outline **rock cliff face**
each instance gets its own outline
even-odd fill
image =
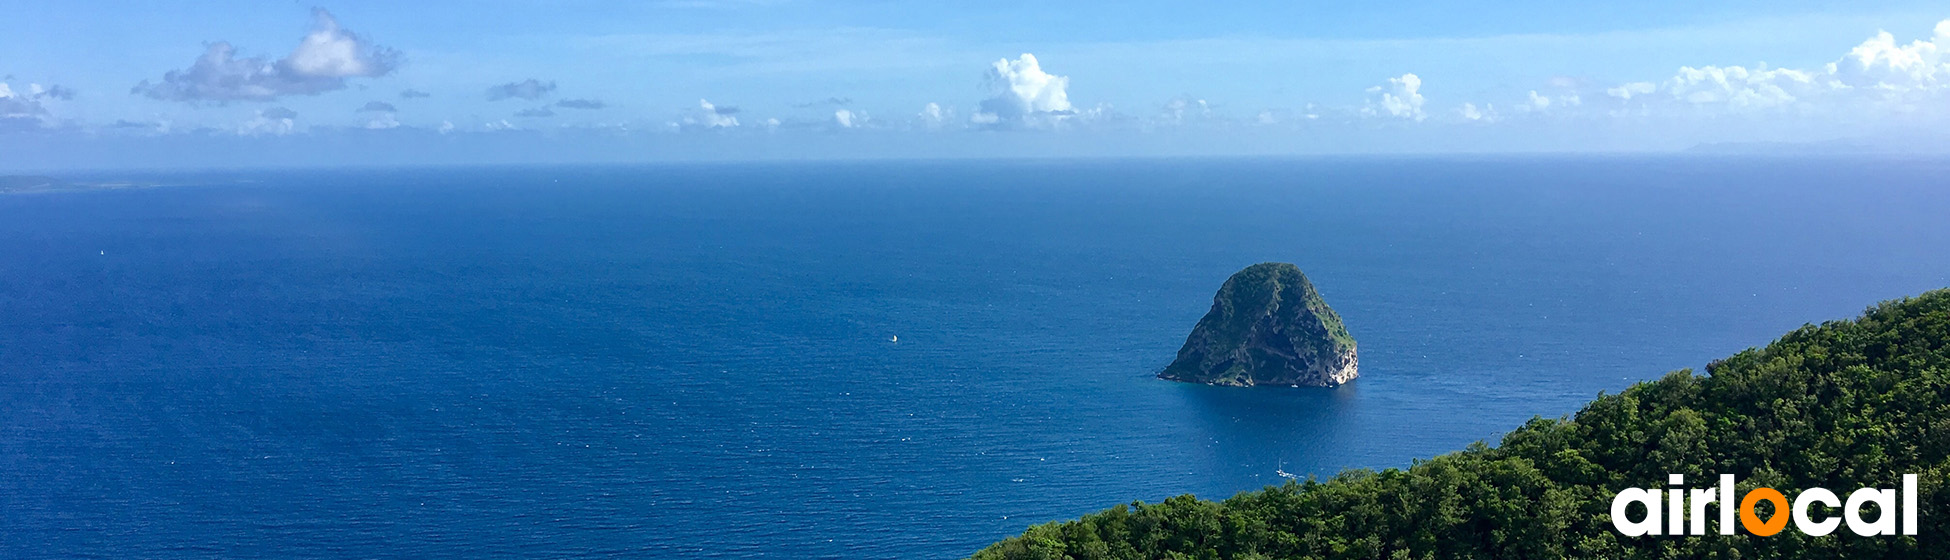
[[[1232,275],[1218,291],[1211,310],[1198,322],[1175,360],[1157,376],[1168,380],[1235,386],[1336,386],[1357,377],[1356,345],[1337,313],[1331,310],[1297,266],[1284,263],[1259,263]]]

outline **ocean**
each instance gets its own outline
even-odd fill
[[[1595,396],[1754,347],[1807,323],[1846,318],[1879,301],[1950,286],[1950,161],[1923,158],[1555,157],[966,161],[117,173],[92,178],[158,183],[158,187],[0,196],[0,558],[958,558],[1031,525],[1186,493],[1213,498],[1349,468],[1393,468],[1498,436],[1532,418],[1569,415]],[[1298,263],[1359,340],[1361,378],[1340,388],[1221,388],[1156,380],[1229,273],[1263,260]]]

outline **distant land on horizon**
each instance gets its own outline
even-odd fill
[[[949,157],[933,158],[907,157],[861,158],[759,158],[736,160],[603,160],[548,162],[542,161],[426,163],[421,165],[272,163],[264,165],[230,166],[143,167],[137,168],[97,167],[0,168],[0,193],[78,190],[158,186],[120,178],[127,175],[208,172],[246,172],[309,169],[440,168],[555,166],[573,167],[766,164],[879,163],[946,161],[1172,160],[1289,158],[1297,160],[1353,158],[1419,159],[1474,158],[1680,157],[1727,156],[1950,157],[1950,140],[1917,140],[1902,143],[1851,138],[1809,142],[1736,142],[1702,143],[1678,150],[1631,152],[1441,152],[1382,154],[1336,154],[1312,153],[1182,156],[1160,155],[1100,156]]]
[[[60,179],[46,176],[30,175],[0,175],[0,192],[24,192],[54,190],[61,190],[67,183]]]
[[[1929,136],[1890,139],[1844,138],[1803,142],[1787,141],[1733,142],[1701,143],[1684,150],[1687,154],[1732,155],[1825,155],[1842,156],[1865,155],[1898,155],[1941,156],[1950,155],[1950,138]]]
[[[0,194],[94,190],[144,187],[156,185],[129,181],[101,181],[83,182],[43,175],[0,175]]]

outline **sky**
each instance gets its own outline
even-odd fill
[[[0,170],[910,158],[1586,152],[1662,152],[1716,147],[1943,153],[1950,145],[1950,6],[1940,2],[1648,1],[1598,7],[1579,2],[1172,2],[677,0],[632,3],[516,0],[294,3],[258,0],[125,2],[0,2]]]

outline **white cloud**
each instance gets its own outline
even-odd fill
[[[43,123],[42,119],[47,113],[44,107],[36,100],[16,94],[6,83],[0,81],[0,132],[41,129]]]
[[[930,102],[924,106],[918,116],[924,126],[930,129],[937,129],[943,127],[952,117],[951,111],[945,109],[936,103]]]
[[[1737,66],[1720,67],[1708,66],[1700,68],[1682,67],[1676,75],[1665,82],[1663,90],[1673,98],[1693,105],[1724,105],[1736,108],[1761,108],[1782,106],[1797,101],[1797,92],[1807,94],[1822,86],[1811,73],[1789,69],[1768,69],[1764,66],[1753,69]]]
[[[344,78],[382,75],[391,71],[394,59],[377,57],[373,48],[363,42],[356,36],[342,29],[334,17],[322,9],[314,9],[315,28],[303,38],[300,44],[283,62],[284,66],[299,75],[322,78]]]
[[[1629,100],[1636,96],[1641,96],[1655,92],[1658,85],[1650,82],[1632,82],[1606,89],[1607,95],[1624,100]]]
[[[447,134],[453,132],[456,127],[451,121],[443,121],[436,130],[441,134]]]
[[[1536,111],[1547,110],[1553,101],[1549,97],[1540,95],[1534,90],[1528,91],[1528,100],[1525,107],[1531,110]]]
[[[45,114],[45,110],[32,95],[21,95],[13,91],[7,83],[0,81],[0,117],[35,116]]]
[[[188,102],[267,101],[287,95],[311,95],[345,88],[348,78],[384,76],[397,67],[398,52],[371,43],[340,26],[330,13],[322,9],[314,9],[314,29],[304,37],[297,48],[283,58],[275,61],[262,57],[237,58],[235,47],[222,40],[209,44],[204,53],[187,69],[167,72],[159,83],[140,82],[130,91],[157,99]]]
[[[856,116],[854,112],[846,109],[839,109],[834,112],[833,116],[835,124],[842,128],[852,128],[856,126]],[[858,120],[864,121],[864,115]]]
[[[1191,121],[1209,120],[1215,116],[1210,104],[1205,100],[1182,96],[1172,100],[1166,104],[1160,117],[1160,121],[1171,124],[1181,124]]]
[[[236,131],[238,135],[247,136],[273,135],[278,136],[288,135],[295,131],[295,119],[298,113],[282,107],[272,107],[258,111],[255,117],[239,125]]]
[[[1042,69],[1034,54],[1025,53],[1015,60],[1001,59],[992,64],[985,77],[985,82],[994,95],[982,101],[979,110],[971,120],[977,124],[1032,123],[1044,118],[1060,119],[1073,114],[1074,110],[1067,96],[1068,77],[1049,74]]]
[[[1422,108],[1425,102],[1424,98],[1419,92],[1422,82],[1418,75],[1408,73],[1396,78],[1389,78],[1387,86],[1375,86],[1366,90],[1371,94],[1378,94],[1379,98],[1372,98],[1362,112],[1364,116],[1384,116],[1422,121],[1426,116]]]
[[[16,90],[5,81],[0,81],[0,132],[39,130],[54,122],[53,118],[44,102],[48,100],[64,101],[73,99],[76,91],[59,85],[45,86],[38,83],[29,83],[23,91]],[[12,75],[5,78],[12,79]]]
[[[1464,119],[1468,121],[1489,123],[1497,120],[1497,115],[1493,105],[1487,104],[1483,107],[1479,108],[1475,104],[1466,102],[1458,110],[1458,114]]]
[[[690,115],[685,117],[681,124],[686,127],[717,128],[731,128],[739,126],[739,121],[735,115],[738,111],[737,107],[716,105],[704,99],[700,99],[699,108]]]
[[[1825,69],[1841,83],[1851,87],[1863,87],[1894,90],[1935,89],[1950,79],[1950,64],[1946,64],[1945,50],[1950,50],[1950,20],[1944,20],[1935,25],[1932,41],[1917,40],[1908,45],[1897,45],[1892,34],[1883,31],[1859,45]]]
[[[397,128],[401,125],[392,112],[382,112],[377,117],[366,123],[365,128],[373,130],[383,130]]]
[[[1795,107],[1802,109],[1864,109],[1882,105],[1907,110],[1944,106],[1943,94],[1950,91],[1950,61],[1944,52],[1950,49],[1950,19],[1936,23],[1931,39],[1901,45],[1890,32],[1879,32],[1848,51],[1835,61],[1813,69],[1771,68],[1764,64],[1753,66],[1685,66],[1661,83],[1634,82],[1607,89],[1606,94],[1622,101],[1640,100],[1650,103],[1667,103],[1678,107],[1721,108],[1736,111],[1774,110]]]
[[[1550,111],[1553,106],[1560,109],[1579,106],[1582,102],[1581,98],[1574,92],[1567,93],[1556,96],[1548,96],[1539,94],[1535,89],[1528,92],[1528,100],[1521,106],[1525,111],[1542,113]]]

